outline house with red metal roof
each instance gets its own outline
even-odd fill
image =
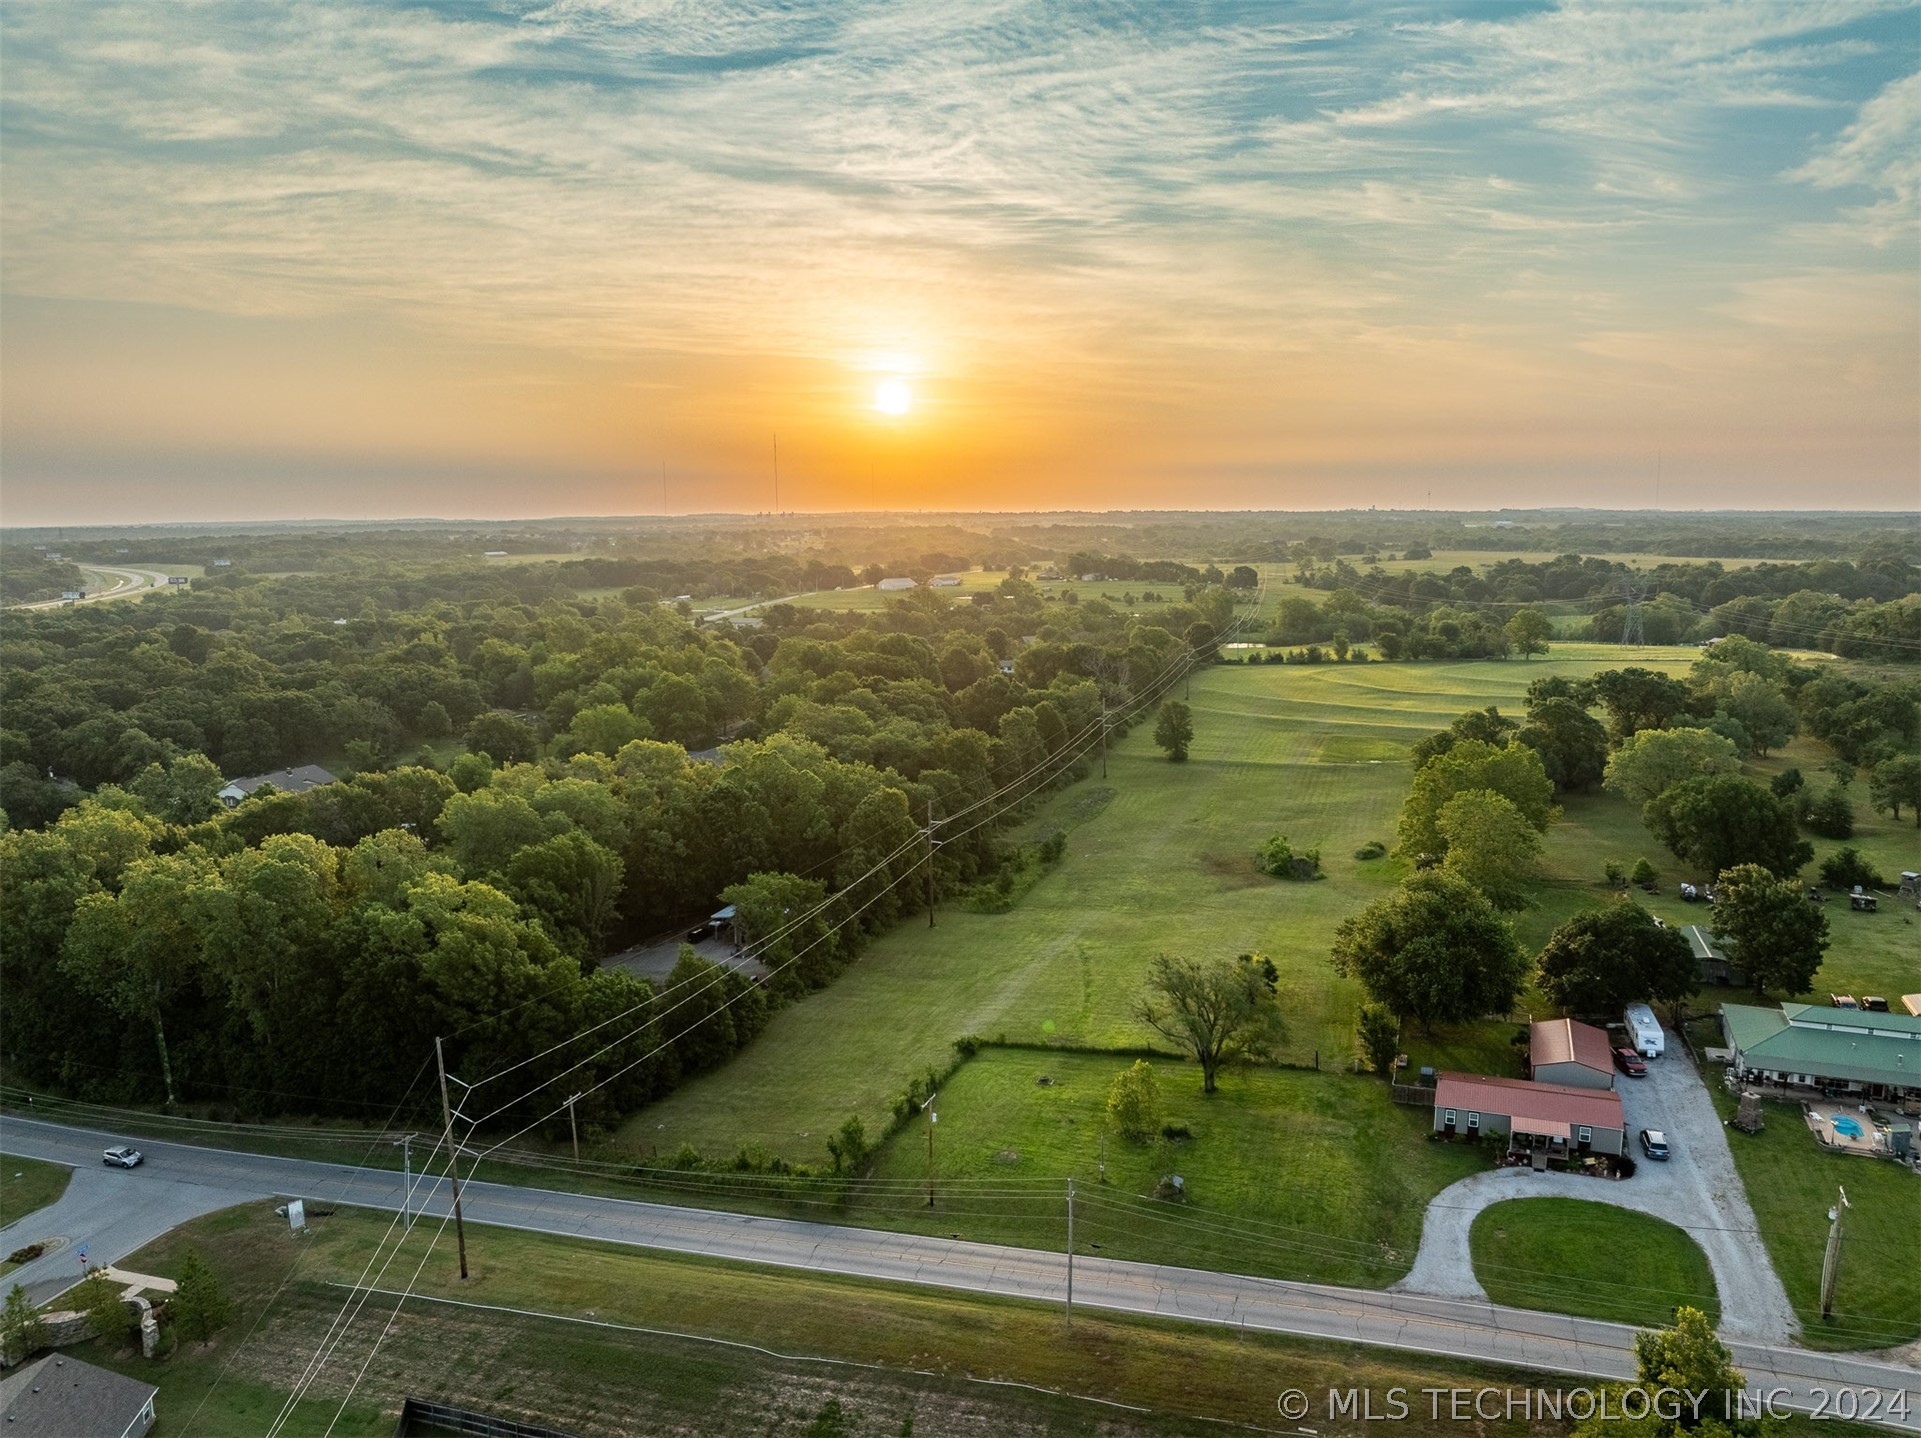
[[[1606,1032],[1596,1027],[1562,1018],[1534,1022],[1530,1027],[1528,1053],[1529,1077],[1537,1081],[1592,1089],[1612,1089],[1616,1077]]]
[[[1449,1137],[1501,1138],[1510,1150],[1532,1154],[1538,1167],[1550,1162],[1563,1163],[1591,1154],[1619,1156],[1627,1152],[1626,1123],[1621,1098],[1614,1090],[1444,1071],[1436,1081],[1433,1130]]]

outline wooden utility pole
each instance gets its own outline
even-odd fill
[[[578,1138],[575,1107],[579,1098],[585,1096],[579,1092],[569,1096],[565,1102],[569,1119],[573,1161],[579,1164]]]
[[[1842,1236],[1842,1215],[1850,1206],[1844,1188],[1840,1188],[1837,1204],[1829,1210],[1830,1227],[1824,1258],[1821,1280],[1821,1310],[1824,1321],[1832,1318],[1834,1294],[1838,1278],[1838,1261]]]
[[[1067,1183],[1067,1226],[1066,1305],[1065,1309],[1067,1326],[1071,1328],[1072,1321],[1074,1244],[1073,1238],[1074,1202],[1075,1191],[1073,1178],[1069,1177]]]
[[[410,1230],[413,1222],[411,1207],[412,1182],[411,1177],[410,1148],[414,1135],[407,1133],[395,1141],[403,1148],[403,1215],[405,1228]]]
[[[446,1141],[449,1151],[449,1171],[452,1189],[453,1213],[456,1229],[460,1279],[464,1281],[469,1277],[464,1237],[464,1230],[458,1173],[458,1149],[455,1143],[452,1126],[452,1112],[448,1094],[448,1081],[441,1038],[436,1035],[435,1044]]]
[[[1104,703],[1101,718],[1101,775],[1104,780],[1108,777],[1107,762],[1108,740],[1108,712]]]
[[[933,840],[934,824],[932,808],[932,798],[927,801],[926,848],[925,897],[929,929],[935,928],[934,844]]]
[[[937,1112],[934,1106],[937,1095],[930,1094],[925,1105],[928,1115],[927,1138],[928,1152],[927,1156],[928,1168],[927,1186],[928,1190],[928,1205],[930,1209],[935,1207],[936,1195],[935,1191],[936,1177],[935,1131],[937,1123]]]

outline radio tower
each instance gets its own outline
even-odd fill
[[[1623,581],[1625,608],[1622,641],[1624,645],[1645,645],[1643,617],[1641,603],[1644,591],[1631,576]]]

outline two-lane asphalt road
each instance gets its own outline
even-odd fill
[[[1072,1268],[1076,1305],[1510,1364],[1586,1380],[1630,1378],[1635,1371],[1632,1328],[1463,1300],[1285,1282],[1077,1255]],[[462,1185],[468,1222],[770,1265],[1057,1303],[1065,1300],[1066,1259],[1058,1253],[484,1183]],[[64,1200],[0,1234],[6,1248],[54,1233],[87,1245],[92,1262],[113,1262],[190,1216],[254,1198],[295,1196],[394,1211],[402,1202],[399,1173],[146,1141],[147,1164],[132,1173],[104,1169],[99,1152],[115,1135],[7,1117],[0,1119],[0,1150],[75,1165],[75,1177]],[[1904,1395],[1905,1417],[1890,1425],[1921,1433],[1921,1372],[1885,1360],[1736,1342],[1731,1346],[1752,1387],[1784,1390],[1783,1405],[1806,1410],[1841,1387]],[[75,1280],[79,1270],[69,1248],[30,1265],[18,1275],[39,1296]],[[444,1182],[424,1194],[416,1207],[439,1218],[449,1202]],[[83,1228],[88,1215],[109,1216],[96,1231]]]

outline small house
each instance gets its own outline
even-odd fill
[[[1626,1151],[1626,1123],[1621,1097],[1616,1091],[1443,1071],[1436,1079],[1433,1130],[1446,1136],[1474,1138],[1504,1136],[1509,1150],[1533,1155],[1537,1163],[1565,1162],[1590,1154],[1618,1156]]]
[[[226,807],[232,808],[259,789],[268,786],[279,792],[302,793],[313,788],[338,782],[336,776],[318,765],[305,765],[260,775],[232,780],[216,794]]]
[[[892,592],[911,590],[917,587],[916,581],[910,577],[902,576],[895,576],[881,579],[876,586],[878,590]]]
[[[1613,1089],[1615,1074],[1609,1042],[1603,1029],[1564,1018],[1535,1022],[1530,1026],[1528,1050],[1529,1077],[1536,1081],[1590,1089]]]
[[[961,577],[957,575],[941,575],[934,578],[931,582],[934,587],[960,587],[963,582]]]
[[[157,1387],[75,1358],[52,1354],[30,1363],[0,1381],[0,1431],[21,1435],[46,1435],[50,1438],[139,1438],[155,1426]]]

